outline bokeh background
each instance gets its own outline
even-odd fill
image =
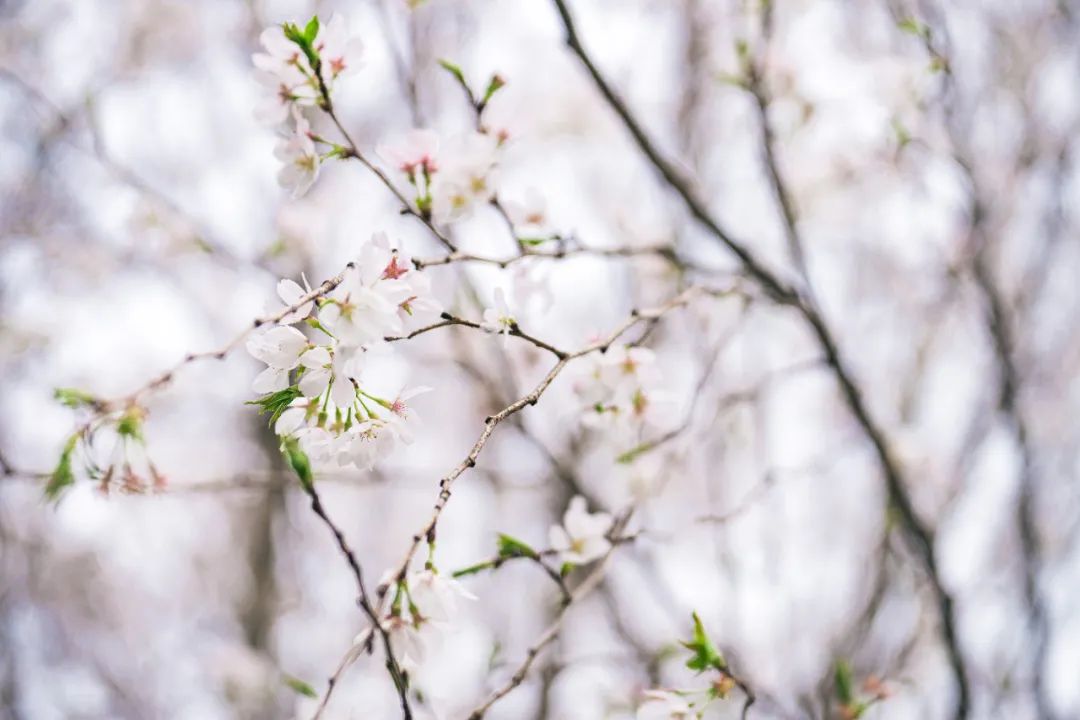
[[[103,495],[87,480],[50,505],[41,488],[76,417],[51,398],[56,386],[121,397],[187,354],[221,346],[273,303],[276,279],[332,277],[376,230],[385,230],[417,256],[438,256],[440,247],[358,163],[329,163],[309,195],[294,201],[276,185],[275,135],[252,117],[259,91],[249,60],[264,26],[340,11],[365,45],[365,68],[338,85],[335,108],[362,150],[412,126],[459,133],[475,121],[459,87],[437,61],[451,59],[478,88],[495,72],[507,80],[484,119],[509,135],[496,183],[501,200],[543,196],[552,227],[594,248],[675,245],[686,273],[659,257],[574,257],[533,263],[556,297],[551,309],[520,308],[519,322],[533,334],[569,348],[674,294],[687,276],[729,281],[740,267],[694,220],[640,151],[566,45],[554,5],[546,0],[292,2],[267,0],[5,0],[0,8],[0,718],[309,718],[316,705],[282,681],[301,677],[319,691],[362,625],[348,568],[279,459],[276,440],[246,402],[258,364],[243,352],[190,366],[147,401],[147,448],[169,483],[165,492]],[[1080,489],[1077,485],[1080,240],[1075,145],[1080,93],[1080,8],[1067,0],[952,2],[885,0],[574,0],[581,41],[661,150],[687,175],[712,212],[779,275],[801,285],[768,167],[777,167],[796,215],[813,294],[901,468],[919,518],[932,530],[942,584],[952,596],[975,718],[1080,717]],[[649,336],[670,397],[667,427],[682,430],[628,473],[611,462],[612,448],[580,426],[572,365],[539,404],[499,428],[476,467],[461,478],[439,528],[439,566],[451,571],[492,555],[498,531],[541,546],[575,493],[614,511],[646,492],[631,527],[641,535],[615,553],[599,590],[569,611],[563,631],[520,687],[491,709],[488,718],[630,719],[645,687],[695,685],[676,640],[688,638],[694,609],[758,697],[750,718],[839,718],[833,664],[848,661],[857,679],[881,678],[892,695],[865,712],[868,718],[952,718],[957,696],[934,594],[891,509],[880,466],[807,329],[793,312],[752,291],[749,299],[709,300],[671,314]],[[415,403],[425,423],[416,443],[373,471],[320,477],[324,501],[374,579],[397,562],[436,497],[438,479],[461,460],[490,414],[531,389],[550,361],[532,347],[457,328],[402,344],[373,373],[392,388],[406,381],[436,388]],[[465,581],[478,597],[414,679],[419,717],[462,718],[512,671],[557,610],[557,588],[532,565],[512,565]],[[397,698],[378,656],[363,658],[343,676],[326,718],[399,718]],[[430,269],[441,301],[476,320],[496,288],[517,282],[511,269],[457,265]],[[451,231],[467,251],[502,256],[514,249],[501,217],[484,207]],[[740,716],[739,692],[709,708],[710,719]],[[759,72],[748,88],[742,62]]]

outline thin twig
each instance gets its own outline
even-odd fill
[[[613,543],[588,576],[571,593],[560,607],[554,620],[528,649],[524,659],[506,683],[493,692],[486,700],[469,714],[469,720],[480,720],[492,706],[522,684],[540,652],[557,638],[569,609],[575,602],[579,602],[599,586],[607,566],[617,545]],[[632,507],[615,520],[609,535],[619,535],[629,520],[633,511]]]
[[[689,181],[656,149],[640,124],[601,73],[581,43],[565,0],[552,0],[564,27],[566,44],[586,69],[611,109],[617,114],[641,151],[685,204],[694,218],[720,243],[734,254],[747,274],[762,286],[765,292],[780,304],[794,307],[810,330],[838,384],[846,404],[872,446],[884,476],[890,502],[897,512],[902,530],[928,577],[934,593],[942,625],[943,641],[959,688],[955,718],[966,718],[970,711],[970,690],[965,661],[959,645],[956,614],[952,595],[944,586],[934,552],[932,531],[916,513],[900,465],[894,456],[883,430],[871,416],[862,392],[846,362],[841,356],[837,343],[824,318],[809,300],[778,277],[758,260],[748,247],[721,227],[694,192]]]
[[[311,502],[312,510],[332,532],[339,549],[349,565],[357,585],[358,593],[358,603],[381,638],[386,655],[387,668],[398,692],[401,705],[405,720],[411,720],[412,714],[408,698],[408,679],[395,656],[388,632],[379,618],[379,612],[369,595],[364,581],[362,569],[353,551],[346,541],[343,533],[328,515],[313,482],[305,482],[303,487]]]

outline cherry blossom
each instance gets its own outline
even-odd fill
[[[291,404],[279,417],[274,426],[275,433],[280,436],[292,435],[302,428],[307,421],[318,412],[319,406],[317,399],[305,398],[295,399]]]
[[[294,327],[278,326],[264,332],[255,334],[248,339],[246,346],[250,354],[269,366],[258,375],[253,383],[253,391],[262,394],[279,391],[289,386],[289,372],[300,364],[301,355],[308,349],[309,342],[306,336]]]
[[[431,568],[410,574],[408,581],[410,597],[425,621],[444,623],[453,619],[459,610],[461,600],[477,600],[476,596],[469,592],[456,580],[441,574]]]
[[[408,299],[408,287],[396,281],[380,283],[364,270],[352,268],[347,270],[343,281],[329,297],[319,314],[319,320],[343,345],[352,346],[366,345],[382,341],[385,336],[401,334],[403,327],[398,311],[400,304]]]
[[[545,239],[551,236],[553,232],[547,216],[545,198],[531,186],[526,192],[522,201],[504,200],[503,205],[516,233],[523,238],[534,239]]]
[[[299,46],[286,37],[283,26],[277,25],[264,29],[258,40],[266,52],[252,54],[252,61],[256,68],[265,72],[280,76],[290,71],[295,71],[302,76],[308,75],[312,72],[307,59]]]
[[[308,190],[318,177],[321,159],[311,135],[310,124],[294,107],[293,114],[295,124],[293,133],[281,140],[275,149],[275,156],[285,164],[278,173],[278,181],[281,186],[290,190],[294,199],[300,197]]]
[[[395,419],[374,417],[353,426],[340,437],[338,463],[342,466],[352,464],[363,470],[369,470],[396,449],[398,443],[410,444],[412,437],[405,434],[403,424]]]
[[[346,21],[342,15],[334,13],[328,21],[321,26],[313,44],[321,63],[321,73],[327,83],[331,83],[340,76],[352,74],[360,69],[364,48],[361,39],[349,37]]]
[[[585,564],[604,556],[612,546],[606,535],[611,528],[612,520],[610,514],[602,512],[590,514],[587,510],[585,498],[579,495],[572,499],[564,516],[562,526],[555,525],[550,528],[549,539],[552,549],[557,551],[561,562],[577,565]]]
[[[416,421],[416,415],[407,403],[411,399],[425,393],[431,392],[433,388],[426,386],[418,386],[411,388],[403,388],[387,406],[390,411],[402,419]]]
[[[438,307],[425,280],[419,279],[420,271],[410,270],[395,250],[390,247],[385,235],[379,233],[364,248],[357,264],[346,271],[343,281],[330,295],[320,311],[319,319],[342,344],[349,346],[366,346],[380,342],[387,336],[400,334],[418,309],[434,309]]]
[[[392,615],[384,620],[393,653],[404,670],[408,672],[413,672],[418,669],[423,662],[426,655],[426,644],[418,629],[411,620],[400,615]]]
[[[510,331],[516,326],[516,321],[506,301],[505,293],[502,288],[496,288],[494,295],[494,306],[484,310],[482,321],[480,325],[482,329],[488,332],[503,335],[504,346],[508,343]]]
[[[429,176],[437,172],[438,168],[437,160],[440,142],[438,134],[431,130],[423,129],[416,129],[403,134],[396,135],[378,145],[375,150],[381,158],[395,169],[411,177],[416,175],[417,171]]]
[[[643,693],[645,700],[639,707],[636,716],[636,720],[689,720],[693,718],[699,718],[700,714],[679,694],[664,690],[648,690]]]
[[[301,300],[312,292],[305,278],[305,287],[301,286],[292,279],[281,279],[277,286],[277,294],[287,308],[295,306],[295,309],[282,317],[280,323],[286,325],[291,325],[307,318],[312,312],[314,305],[313,299],[301,304]]]
[[[647,348],[613,345],[606,353],[597,356],[589,373],[575,383],[575,390],[584,405],[582,421],[586,426],[609,434],[614,441],[621,443],[637,443],[646,428],[664,424],[671,401],[670,397],[659,387],[660,374],[656,366],[654,353]]]
[[[453,138],[444,151],[440,171],[432,185],[432,213],[438,222],[451,222],[468,216],[477,205],[487,203],[494,197],[493,174],[498,157],[498,141],[491,135],[480,133],[471,133]]]
[[[281,25],[265,29],[260,36],[260,41],[266,52],[253,54],[252,60],[257,69],[256,78],[263,87],[264,95],[256,107],[256,118],[262,123],[273,126],[279,125],[287,119],[291,110],[295,110],[299,106],[311,106],[316,103],[319,93],[306,57],[297,45],[286,38]]]
[[[346,349],[339,348],[333,351],[321,346],[307,351],[301,358],[301,363],[307,370],[299,381],[299,389],[304,396],[310,398],[321,397],[329,387],[330,398],[338,408],[350,408],[356,400],[356,389],[353,383],[359,376],[361,358],[359,353],[349,353]]]
[[[412,189],[416,209],[426,217],[430,216],[432,208],[432,194],[433,178],[439,170],[438,154],[440,143],[439,136],[431,130],[413,130],[406,133],[393,136],[377,146],[376,153],[397,172],[403,173]]]

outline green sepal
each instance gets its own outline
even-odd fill
[[[855,700],[853,673],[849,664],[844,660],[839,660],[835,662],[834,675],[834,686],[837,698],[842,704],[850,706]]]
[[[519,557],[538,558],[539,554],[530,546],[524,542],[503,533],[499,533],[498,538],[498,554],[500,558],[514,558]]]
[[[122,437],[130,438],[139,442],[143,442],[142,427],[142,415],[137,409],[133,408],[125,412],[117,422],[116,427],[117,433]]]
[[[298,386],[293,385],[283,390],[268,394],[256,400],[245,402],[249,405],[256,405],[260,407],[259,414],[270,414],[268,425],[272,427],[279,417],[291,404],[294,400],[302,396]]]
[[[80,390],[73,388],[54,388],[54,399],[66,406],[73,409],[86,406],[95,406],[100,405],[100,400],[94,396]]]
[[[296,693],[309,698],[317,699],[320,696],[310,684],[300,679],[290,675],[283,675],[283,683]]]
[[[506,81],[499,75],[495,73],[490,79],[480,103],[481,106],[485,106],[490,100],[496,92],[506,85]]]
[[[51,475],[44,489],[45,498],[50,502],[56,502],[65,489],[74,484],[75,478],[71,466],[72,456],[80,434],[76,433],[68,438],[61,452],[57,465]]]
[[[477,574],[495,567],[496,563],[492,561],[485,561],[453,572],[451,577],[456,578]]]
[[[314,479],[309,458],[300,448],[298,441],[294,438],[285,438],[282,444],[281,449],[289,464],[297,475],[304,487],[309,488],[313,487]]]
[[[457,81],[467,92],[471,92],[469,89],[462,70],[459,66],[445,59],[439,59],[438,61],[439,65],[453,76]]]

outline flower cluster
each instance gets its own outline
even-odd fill
[[[412,427],[417,421],[407,402],[431,388],[417,387],[402,390],[394,399],[384,399],[366,390],[361,383],[366,351],[383,344],[386,337],[402,335],[410,327],[437,315],[441,309],[431,293],[429,281],[403,253],[391,247],[384,234],[376,234],[364,248],[358,261],[347,268],[339,284],[327,295],[315,300],[312,293],[291,280],[281,280],[277,293],[290,309],[277,326],[251,336],[247,344],[248,352],[268,366],[254,379],[253,390],[263,396],[256,403],[269,413],[278,435],[297,438],[301,449],[316,464],[360,467],[367,470],[401,443],[412,442]],[[316,344],[293,325],[303,321],[327,338]],[[317,317],[310,316],[318,303]]]
[[[477,600],[458,581],[437,572],[434,568],[428,567],[421,571],[410,573],[404,581],[396,584],[389,614],[385,619],[393,652],[406,671],[414,671],[423,661],[430,646],[436,642],[459,611],[462,600]]]
[[[588,427],[610,433],[617,443],[640,443],[643,430],[657,424],[657,413],[666,401],[664,393],[657,389],[660,379],[653,352],[647,348],[622,345],[614,345],[596,359],[587,375],[575,383],[575,389],[584,406],[582,422]]]
[[[468,217],[476,207],[492,200],[494,196],[494,176],[498,160],[500,145],[498,138],[484,132],[473,132],[451,138],[444,142],[434,131],[421,129],[393,137],[382,143],[375,149],[378,155],[394,172],[402,174],[410,187],[417,211],[439,223],[449,223]]]
[[[142,493],[149,489],[160,491],[166,488],[168,482],[148,455],[143,432],[146,409],[132,401],[119,408],[86,392],[72,388],[56,388],[54,396],[57,401],[73,410],[90,413],[88,419],[65,441],[58,463],[48,478],[44,491],[47,499],[57,502],[76,480],[75,461],[80,460],[85,475],[98,483],[98,490],[106,496],[117,485],[124,493]],[[101,453],[101,448],[111,448],[106,456]]]
[[[260,40],[265,52],[253,54],[252,60],[257,69],[256,75],[264,90],[264,96],[256,110],[256,117],[266,125],[279,126],[291,118],[293,122],[292,130],[279,141],[274,154],[284,163],[277,179],[282,186],[291,189],[294,197],[302,195],[316,181],[322,161],[338,152],[334,147],[324,156],[316,148],[317,139],[302,112],[302,108],[317,106],[327,109],[331,107],[330,96],[336,80],[358,70],[364,47],[358,39],[349,38],[344,18],[335,13],[324,26],[315,17],[302,29],[290,23],[269,28],[262,33]]]

